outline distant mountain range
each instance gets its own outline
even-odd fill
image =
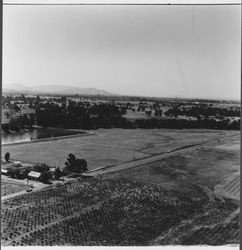
[[[94,88],[81,88],[73,86],[69,86],[55,85],[37,85],[32,87],[21,84],[15,83],[17,84],[12,84],[10,85],[6,88],[3,87],[3,93],[9,93],[9,94],[13,93],[34,94],[50,94],[71,95],[78,94],[89,95],[103,95],[107,96],[112,95],[117,95],[107,91]]]

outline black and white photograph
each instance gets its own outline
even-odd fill
[[[193,246],[228,246],[239,247],[240,241],[240,132],[241,98],[241,1],[234,0],[73,0],[2,0],[2,87],[1,126],[1,246],[75,247],[96,246],[109,247]]]

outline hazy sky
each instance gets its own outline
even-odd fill
[[[240,98],[241,44],[241,6],[3,6],[3,88],[13,83],[19,83],[31,86],[43,84],[56,84],[73,86],[97,88],[120,94],[151,96],[167,96]]]

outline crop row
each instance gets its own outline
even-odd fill
[[[90,245],[95,244],[106,245],[123,245],[127,244],[136,245],[145,244],[146,241],[156,236],[161,232],[174,225],[189,214],[188,211],[184,212],[184,206],[178,209],[183,210],[183,212],[179,214],[176,208],[172,212],[171,209],[163,204],[156,204],[156,206],[151,202],[150,206],[144,206],[138,200],[136,204],[131,204],[119,197],[116,197],[102,203],[99,207],[88,210],[85,212],[62,221],[50,226],[48,226],[41,230],[38,230],[28,236],[24,236],[14,244],[19,245],[61,245],[65,244],[72,245]]]
[[[223,245],[233,243],[239,243],[238,238],[239,240],[239,224],[234,222],[229,222],[231,223],[223,224],[219,224],[215,226],[215,227],[211,229],[206,227],[200,228],[202,229],[197,230],[190,235],[184,238],[182,244],[185,245]]]
[[[130,245],[144,245],[150,240],[158,236],[163,232],[180,223],[181,220],[187,219],[202,212],[208,206],[203,202],[208,199],[194,199],[185,193],[162,188],[161,186],[148,184],[144,185],[137,182],[94,178],[84,182],[76,181],[67,183],[37,192],[22,196],[3,202],[2,207],[2,240],[3,244],[22,245]],[[214,203],[209,206],[214,208],[208,216],[200,219],[206,221],[216,218],[218,221],[227,216],[228,211],[235,209],[235,204],[229,202],[212,199]],[[196,231],[193,236],[184,240],[184,244],[197,243],[202,244],[203,240],[199,235],[205,235],[205,232]]]
[[[129,230],[135,225],[140,226],[154,224],[147,232],[154,232],[157,227],[156,233],[160,232],[161,225],[166,228],[170,224],[177,223],[183,218],[195,212],[194,208],[199,206],[185,195],[180,193],[165,189],[155,185],[145,185],[141,186],[136,183],[116,182],[109,180],[100,180],[96,178],[90,181],[82,183],[78,182],[67,183],[51,189],[45,190],[16,198],[3,203],[2,214],[2,239],[4,243],[11,242],[24,245],[33,244],[47,245],[45,241],[41,240],[41,233],[38,231],[41,227],[45,235],[44,239],[50,238],[49,244],[56,242],[53,238],[59,239],[55,234],[48,231],[59,224],[61,224],[60,228],[67,226],[68,228],[76,223],[68,224],[68,220],[79,220],[83,223],[85,230],[89,230],[88,233],[84,232],[83,241],[81,236],[80,241],[84,244],[91,244],[92,240],[86,238],[92,231],[100,226],[104,231],[111,227],[110,231],[104,238],[102,242],[110,238],[109,244],[116,231],[112,227],[116,227],[120,221],[127,219],[125,229],[118,232],[116,242],[120,240],[121,231]],[[83,229],[79,227],[72,232],[64,234],[71,239],[76,238],[71,234],[81,233]],[[139,242],[134,240],[129,241],[130,244]],[[70,240],[74,245],[77,240]],[[20,242],[16,239],[21,237],[23,235]],[[63,235],[62,240],[68,241]],[[165,215],[166,222],[162,221]],[[126,232],[124,239],[128,237]],[[140,235],[144,232],[141,229]],[[38,232],[35,238],[35,232]],[[94,236],[93,240],[97,239]]]

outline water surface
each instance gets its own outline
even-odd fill
[[[23,131],[14,133],[10,133],[8,134],[2,133],[2,145],[7,144],[20,142],[24,142],[28,141],[55,137],[71,135],[80,134],[84,133],[85,132],[69,130],[65,129],[51,128],[37,128],[30,131]]]

